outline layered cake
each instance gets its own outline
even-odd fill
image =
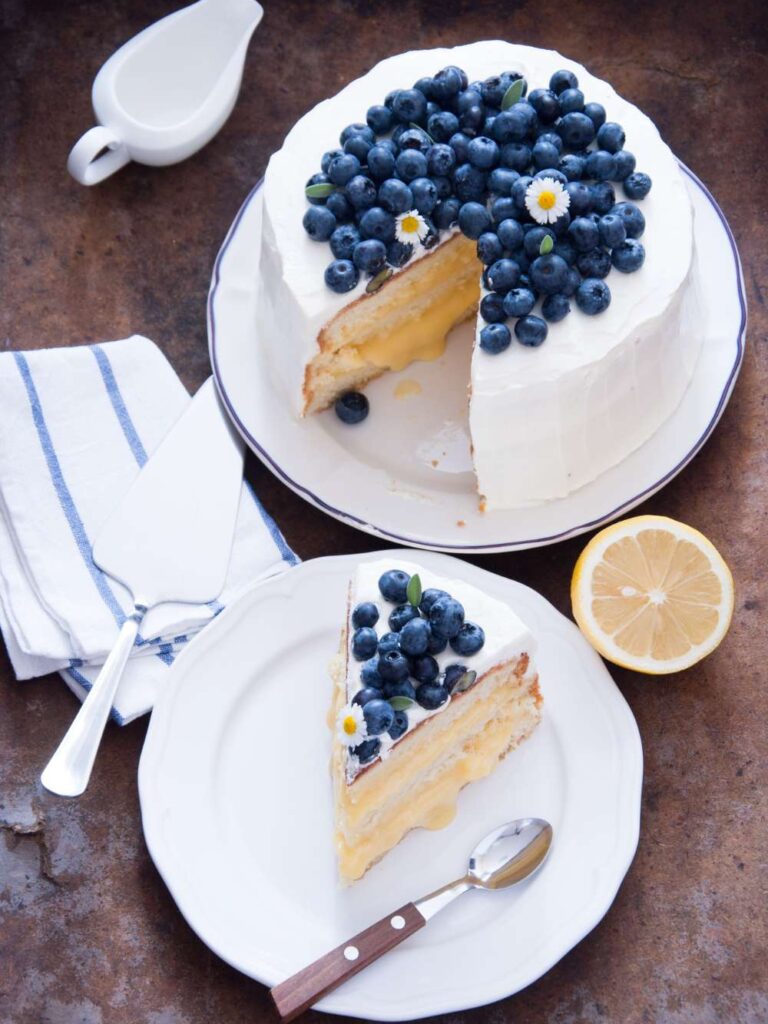
[[[263,236],[260,260],[260,315],[277,380],[298,417],[333,405],[346,422],[359,422],[368,411],[364,385],[381,373],[441,355],[450,328],[468,317],[477,317],[468,391],[470,442],[482,508],[515,508],[563,497],[602,474],[649,438],[679,404],[695,366],[701,339],[684,329],[681,313],[693,259],[692,208],[679,166],[651,120],[602,81],[561,54],[495,40],[447,49],[408,52],[388,59],[301,118],[268,164],[263,191]]]
[[[340,653],[332,666],[334,692],[331,722],[334,727],[332,767],[339,874],[343,882],[353,882],[415,827],[442,828],[454,818],[459,791],[470,782],[488,775],[505,755],[525,739],[539,722],[542,701],[533,659],[534,638],[508,605],[461,581],[444,579],[424,568],[399,561],[396,569],[389,561],[362,562],[350,584],[346,620],[342,632]]]

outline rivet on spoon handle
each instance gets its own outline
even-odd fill
[[[270,994],[282,1020],[287,1022],[293,1020],[329,992],[389,951],[426,925],[426,920],[413,903],[409,903],[358,934],[283,982],[271,989]]]

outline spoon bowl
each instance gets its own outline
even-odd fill
[[[471,854],[467,878],[476,887],[492,890],[502,889],[515,884],[531,874],[541,866],[549,851],[553,836],[552,826],[541,818],[524,818],[506,824],[494,830],[482,839]]]

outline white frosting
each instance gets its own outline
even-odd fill
[[[362,687],[361,674],[364,662],[356,661],[350,650],[354,628],[351,624],[351,614],[358,604],[371,601],[378,606],[380,616],[375,628],[379,637],[390,631],[388,624],[389,615],[396,605],[382,597],[378,584],[380,577],[390,569],[400,569],[412,576],[418,573],[423,589],[440,589],[446,591],[463,605],[466,620],[481,626],[485,634],[485,644],[475,655],[458,655],[448,644],[444,651],[434,656],[439,668],[440,678],[450,664],[461,664],[476,672],[478,679],[491,668],[524,653],[533,654],[535,643],[531,633],[509,606],[462,581],[442,577],[417,565],[399,560],[385,559],[359,564],[350,590],[348,649],[346,653],[346,690],[348,704]],[[450,700],[435,710],[428,710],[417,704],[408,709],[409,729],[404,736],[424,720],[438,714],[448,706]],[[381,742],[380,757],[385,758],[393,745],[399,742],[386,734],[377,737]],[[356,758],[350,754],[348,758],[347,778],[351,781],[361,768]]]
[[[701,338],[680,331],[680,307],[692,260],[692,208],[677,162],[650,119],[581,66],[557,53],[495,40],[448,49],[413,51],[387,59],[300,118],[268,165],[264,193],[264,232],[260,269],[262,307],[277,376],[296,412],[300,412],[305,365],[317,354],[317,335],[324,324],[363,292],[366,281],[342,296],[326,287],[323,274],[331,258],[329,246],[311,241],[301,225],[305,182],[319,167],[322,153],[338,144],[338,134],[347,123],[363,120],[368,106],[382,102],[385,95],[451,63],[462,67],[473,81],[507,70],[521,71],[531,88],[547,86],[551,73],[560,67],[574,70],[587,100],[603,103],[608,117],[625,127],[627,149],[635,154],[638,168],[653,177],[652,193],[638,204],[646,218],[646,259],[641,271],[626,275],[613,269],[607,280],[613,299],[606,312],[590,318],[576,308],[560,323],[551,325],[546,343],[532,350],[514,342],[503,354],[492,356],[475,347],[472,361],[469,420],[479,492],[486,498],[488,508],[521,506],[561,498],[599,475],[649,438],[680,402],[697,359]]]

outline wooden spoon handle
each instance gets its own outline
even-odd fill
[[[293,1020],[329,992],[373,962],[424,926],[427,922],[413,903],[409,903],[323,956],[269,991],[283,1022]]]

